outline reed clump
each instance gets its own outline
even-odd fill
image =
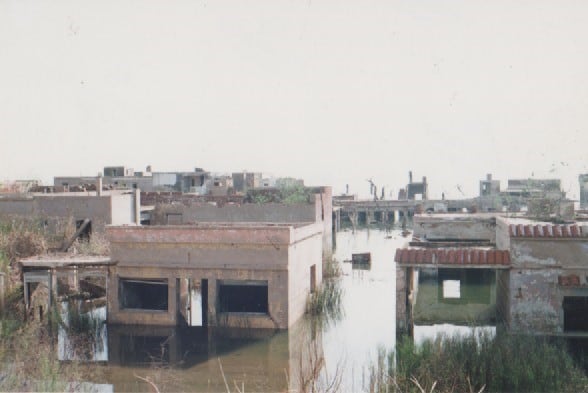
[[[434,392],[588,392],[588,377],[575,363],[567,351],[564,342],[537,336],[519,335],[503,335],[494,337],[489,334],[479,332],[466,336],[439,336],[433,340],[427,340],[418,346],[410,339],[400,340],[396,346],[396,350],[388,356],[389,372],[386,379],[377,374],[373,379],[379,382],[370,387],[370,391]]]
[[[331,257],[323,261],[323,279],[331,279],[339,277],[342,275],[342,270],[341,263],[336,259]]]
[[[315,316],[321,316],[338,320],[342,315],[342,302],[343,290],[341,287],[340,280],[336,279],[329,279],[323,281],[322,285],[314,292],[310,296],[307,302],[306,310],[308,314]]]

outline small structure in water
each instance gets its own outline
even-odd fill
[[[352,254],[352,258],[351,260],[353,269],[358,269],[369,270],[371,266],[371,253],[367,252],[363,253],[356,253]]]

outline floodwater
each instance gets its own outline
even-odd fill
[[[150,379],[162,391],[193,391],[214,392],[239,391],[282,391],[295,390],[316,374],[317,391],[321,391],[334,381],[340,379],[339,391],[365,391],[368,387],[370,366],[376,364],[378,349],[393,350],[396,341],[395,306],[395,269],[394,256],[396,248],[407,246],[411,236],[403,237],[399,228],[387,229],[370,229],[348,230],[337,233],[335,257],[342,265],[343,274],[339,280],[343,291],[341,317],[321,322],[305,317],[287,331],[265,331],[225,329],[106,326],[93,335],[103,342],[87,360],[99,371],[93,381],[98,391],[146,391],[151,389],[144,379]],[[428,321],[415,327],[414,335],[417,341],[433,337],[438,333],[464,333],[472,328],[446,320],[442,325]],[[355,269],[349,261],[352,253],[371,252],[371,267]],[[69,359],[67,338],[62,334],[59,341],[60,359]],[[428,285],[437,285],[423,280],[421,290]],[[104,311],[97,310],[96,316],[104,318]],[[494,331],[490,323],[485,328]],[[485,286],[493,284],[484,281]]]

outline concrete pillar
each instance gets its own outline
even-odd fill
[[[354,210],[348,212],[348,215],[351,222],[353,231],[355,231],[356,227],[358,223],[358,214],[356,210]]]
[[[412,295],[414,291],[413,285],[414,279],[414,272],[413,268],[397,267],[396,270],[396,333],[397,337],[403,335],[408,335],[412,337],[413,333],[413,327],[414,323],[413,319],[412,300]]]
[[[135,224],[137,225],[141,225],[141,213],[140,204],[141,206],[140,199],[140,190],[141,189],[138,188],[134,189],[134,200],[135,220]]]
[[[396,335],[399,336],[407,334],[408,330],[408,317],[407,313],[408,303],[408,291],[406,277],[407,275],[406,268],[398,267],[396,269]]]
[[[103,194],[103,189],[102,191],[103,185],[103,180],[101,175],[99,175],[96,180],[96,195],[98,196],[102,196]]]

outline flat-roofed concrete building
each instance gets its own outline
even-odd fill
[[[216,326],[286,329],[304,314],[308,296],[322,282],[322,223],[290,224],[234,223],[212,223],[196,225],[176,225],[133,227],[111,226],[106,229],[111,243],[111,258],[114,264],[110,268],[108,292],[108,322],[118,324]]]

